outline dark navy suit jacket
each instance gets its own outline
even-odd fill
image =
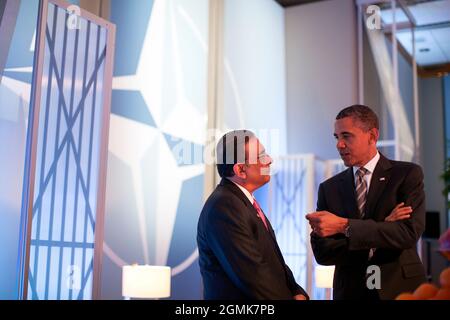
[[[365,215],[363,219],[359,219],[356,201],[353,171],[351,167],[339,174],[322,183],[319,188],[317,210],[326,210],[339,216],[349,218],[350,232],[349,239],[342,234],[324,238],[311,234],[311,243],[316,260],[319,264],[328,265],[336,265],[334,277],[333,292],[334,299],[394,299],[400,293],[415,290],[421,283],[425,282],[425,271],[417,252],[417,243],[425,228],[425,196],[423,188],[423,174],[421,169],[417,164],[390,160],[381,155],[373,173],[367,198]],[[385,218],[389,215],[396,205],[402,202],[412,207],[411,218],[394,222],[384,222]],[[373,291],[367,291],[367,277],[373,275],[373,271],[367,273],[367,268],[372,265],[379,267],[381,279],[381,289]],[[370,248],[376,248],[373,258],[368,260]]]
[[[235,184],[227,179],[223,179],[207,200],[201,213],[198,224],[197,237],[200,269],[203,281],[205,299],[291,299],[297,294],[308,295],[296,282],[290,269],[286,264],[276,241],[275,235],[268,219],[269,230],[267,230],[248,198]]]

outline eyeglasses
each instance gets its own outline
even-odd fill
[[[269,156],[265,151],[259,154],[258,155],[257,159],[260,159],[265,157],[269,157]]]
[[[244,163],[241,164],[256,164],[256,162],[253,162],[256,160],[261,163],[263,164],[267,164],[267,163],[271,162],[271,157],[264,151],[257,155],[256,159],[254,158],[253,157],[253,161],[251,157],[250,158],[251,163],[250,163],[247,161]],[[267,160],[265,161],[261,160],[263,159]],[[267,159],[270,159],[268,162]]]
[[[259,154],[258,153],[257,160],[258,160],[260,164],[265,165],[271,163],[272,161],[271,157],[270,157],[265,151]]]

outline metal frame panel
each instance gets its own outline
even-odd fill
[[[419,107],[417,63],[415,57],[415,36],[416,22],[405,1],[403,0],[356,0],[355,3],[357,8],[358,28],[358,81],[359,103],[364,103],[364,81],[363,77],[364,71],[363,62],[363,26],[365,18],[365,11],[368,5],[383,3],[389,3],[393,11],[393,24],[384,27],[385,32],[391,32],[392,52],[392,73],[394,80],[395,90],[399,91],[398,80],[398,47],[396,33],[399,29],[411,28],[412,36],[413,54],[410,62],[412,67],[413,81],[414,126],[414,156],[413,160],[418,163],[421,163],[420,148],[420,120]],[[390,144],[391,141],[379,141],[379,145],[384,144],[394,147],[395,153],[395,159],[399,160],[401,152],[402,146],[399,140],[399,124],[393,120],[394,132],[394,144]],[[395,11],[398,6],[405,14],[409,21],[404,23],[396,23],[395,15]],[[399,49],[402,49],[401,44]]]
[[[215,141],[221,137],[216,136],[219,134],[218,129],[222,129],[221,126],[223,122],[223,109],[224,111],[223,100],[224,58],[224,0],[211,0],[209,10],[209,35],[208,66],[208,106],[207,113],[208,117],[206,146],[215,145]],[[204,186],[203,195],[204,201],[211,194],[218,182],[218,176],[215,165],[211,164],[205,164]]]
[[[19,245],[19,286],[18,290],[20,299],[26,300],[28,293],[28,283],[31,235],[32,215],[34,188],[34,184],[36,167],[37,145],[37,136],[39,121],[43,68],[45,45],[45,30],[48,4],[46,0],[40,0],[39,7],[36,37],[36,47],[34,61],[34,65],[30,104],[29,121],[29,128],[27,132],[26,153],[25,160],[24,181],[22,207],[20,240]]]
[[[109,132],[109,122],[111,102],[113,70],[113,66],[115,47],[115,34],[116,30],[114,24],[106,22],[104,26],[108,31],[106,45],[106,55],[104,75],[103,88],[104,88],[103,105],[102,137],[103,145],[100,156],[100,167],[98,189],[97,193],[98,197],[97,206],[97,215],[96,226],[100,226],[100,228],[96,228],[95,236],[94,259],[93,299],[97,300],[100,299],[101,293],[101,271],[103,252],[104,226],[105,204],[107,167]]]
[[[40,0],[38,20],[37,45],[34,64],[36,66],[33,78],[30,117],[30,129],[28,133],[22,208],[20,255],[20,265],[21,274],[19,286],[19,294],[22,299],[28,299],[28,290],[30,266],[31,229],[33,216],[34,188],[35,184],[39,119],[41,108],[41,101],[42,81],[46,43],[46,37],[47,17],[49,4],[53,4],[57,8],[67,10],[71,4],[61,0]],[[105,50],[105,57],[103,75],[101,127],[99,141],[98,173],[96,207],[96,217],[94,233],[93,276],[92,299],[100,299],[101,264],[102,257],[106,183],[106,176],[109,124],[112,83],[112,78],[114,51],[115,25],[80,8],[80,17],[94,23],[100,27],[106,29]]]

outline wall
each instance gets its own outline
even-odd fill
[[[288,153],[313,153],[324,159],[333,159],[338,157],[335,147],[333,135],[333,126],[335,117],[340,109],[357,102],[357,61],[356,22],[354,1],[349,0],[340,1],[324,1],[286,8],[286,15],[287,111]]]
[[[225,128],[233,129],[240,128],[248,128],[256,130],[256,134],[260,133],[262,142],[267,144],[266,148],[275,156],[286,153],[286,77],[284,9],[272,0],[225,0],[224,31],[224,105],[223,116]],[[279,136],[274,143],[264,137],[264,132],[259,130],[272,130],[278,132]]]
[[[285,22],[284,9],[273,0],[225,0],[224,5],[224,51],[223,126],[225,130],[243,128],[253,129],[265,147],[267,152],[274,158],[287,153],[286,96]],[[266,185],[258,190],[255,194],[263,209],[267,209],[266,203],[268,187]]]
[[[4,12],[6,5],[7,0],[0,0],[0,23],[1,23]]]
[[[425,179],[426,207],[428,211],[439,211],[441,215],[441,232],[445,231],[446,215],[445,197],[441,194],[444,187],[444,183],[439,176],[443,173],[445,160],[444,123],[444,108],[442,79],[438,78],[431,78],[427,79],[420,79],[419,85],[421,138],[421,155]]]

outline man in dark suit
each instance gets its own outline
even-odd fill
[[[308,298],[307,294],[296,282],[291,271],[286,264],[277,243],[273,229],[252,194],[257,189],[270,180],[270,165],[272,160],[254,134],[247,130],[237,130],[225,134],[220,140],[217,146],[217,168],[222,180],[207,200],[199,217],[197,236],[200,269],[203,280],[205,299],[291,299],[304,300]]]
[[[306,215],[312,228],[311,239],[312,248],[317,262],[324,265],[335,265],[333,292],[334,299],[359,299],[374,300],[394,299],[400,292],[413,291],[425,280],[424,268],[418,255],[416,246],[425,226],[425,197],[423,189],[423,173],[418,165],[407,162],[393,161],[386,158],[377,150],[376,145],[379,136],[377,116],[368,106],[355,105],[343,109],[336,118],[334,135],[337,141],[338,152],[348,169],[322,183],[318,193],[317,212]]]

